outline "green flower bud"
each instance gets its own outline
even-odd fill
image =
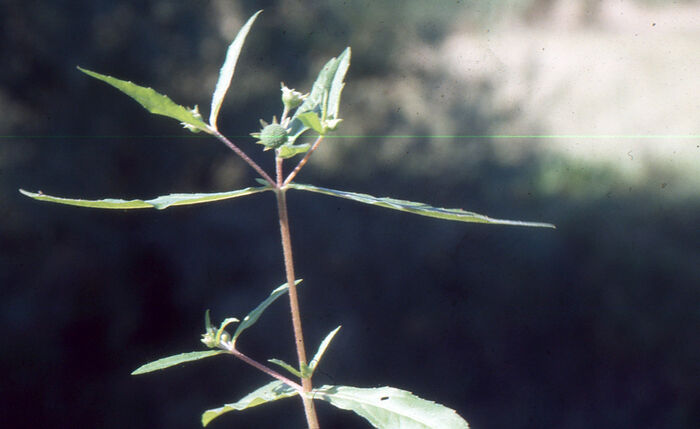
[[[264,150],[275,149],[285,144],[288,140],[289,135],[285,126],[287,122],[282,125],[276,122],[278,121],[273,116],[273,122],[269,124],[261,119],[260,122],[263,128],[259,133],[251,133],[252,136],[258,139],[257,143],[265,146]]]
[[[260,134],[260,143],[264,145],[267,148],[264,150],[270,149],[277,148],[281,146],[288,141],[288,134],[285,128],[278,124],[274,123],[268,125],[264,128],[262,130]]]
[[[287,110],[291,110],[301,105],[304,100],[309,94],[303,94],[293,89],[287,88],[283,82],[281,84],[282,96],[282,100],[284,105]]]
[[[214,348],[218,346],[216,339],[216,332],[212,330],[211,330],[206,333],[202,335],[202,339],[201,340],[206,346],[210,348]]]

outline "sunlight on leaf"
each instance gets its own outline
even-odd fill
[[[235,403],[227,404],[221,407],[205,411],[202,415],[202,425],[206,426],[214,419],[229,411],[242,410],[260,405],[269,402],[297,395],[297,391],[280,381],[274,381],[250,393]]]
[[[248,20],[240,30],[228,48],[226,58],[220,72],[219,78],[216,85],[211,104],[211,109],[209,121],[212,128],[217,130],[217,118],[224,98],[232,80],[240,53],[248,33],[255,20],[262,11],[261,9],[248,19]]]
[[[103,81],[116,88],[134,99],[151,113],[165,116],[173,118],[195,129],[211,133],[211,131],[205,122],[202,121],[201,116],[195,114],[193,111],[175,103],[167,96],[159,93],[151,88],[137,85],[129,81],[125,81],[78,67],[79,70],[90,76]]]
[[[323,400],[338,408],[352,411],[369,421],[375,428],[390,429],[469,429],[469,424],[453,410],[442,405],[417,397],[410,392],[390,387],[370,388],[360,388],[348,386],[323,386],[312,391],[313,398]]]
[[[52,196],[41,193],[33,193],[20,189],[21,193],[33,199],[67,205],[83,207],[107,209],[130,209],[153,208],[161,210],[173,206],[197,204],[212,202],[244,196],[271,190],[269,186],[267,187],[251,187],[239,190],[226,192],[214,193],[174,194],[162,196],[149,200],[132,200],[112,199],[92,200],[74,199]]]
[[[313,375],[313,371],[315,370],[325,351],[337,333],[341,328],[341,326],[339,326],[329,333],[321,343],[316,353],[312,359],[309,364],[309,368]]]
[[[342,91],[345,85],[344,79],[350,64],[351,50],[348,46],[345,51],[338,57],[338,63],[329,91],[326,119],[337,119],[339,113],[340,99]]]
[[[278,365],[297,377],[301,378],[302,376],[301,372],[299,371],[291,365],[284,361],[279,359],[271,358],[273,359],[268,359],[268,362]]]
[[[163,369],[184,363],[198,360],[225,353],[223,350],[210,350],[206,351],[202,351],[183,353],[156,360],[147,364],[143,365],[131,373],[133,375],[143,374]]]
[[[291,183],[288,186],[293,189],[314,192],[347,199],[363,203],[425,216],[448,220],[479,223],[509,225],[516,226],[537,227],[556,228],[550,223],[531,222],[497,219],[460,209],[450,209],[433,207],[427,204],[402,200],[386,197],[381,198],[365,194],[342,191],[302,184]]]
[[[326,117],[321,119],[331,120],[337,119],[338,108],[345,75],[349,66],[351,50],[348,46],[337,58],[333,58],[328,61],[321,70],[313,85],[309,95],[299,107],[292,118],[290,125],[290,133],[289,142],[293,143],[297,138],[311,127],[303,122],[299,116],[308,112],[314,112],[320,120],[324,113],[322,112],[324,100],[326,100]]]

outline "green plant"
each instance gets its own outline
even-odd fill
[[[309,429],[319,427],[313,400],[323,400],[339,408],[353,411],[366,419],[377,428],[467,428],[468,424],[451,409],[420,398],[409,392],[390,387],[364,388],[345,386],[312,386],[312,377],[325,351],[341,327],[333,329],[322,342],[311,360],[307,359],[297,295],[298,280],[295,275],[286,198],[289,190],[314,192],[420,215],[456,221],[540,227],[553,227],[549,224],[501,220],[458,209],[437,208],[425,204],[300,184],[293,181],[327,134],[340,124],[339,108],[344,79],[350,63],[351,48],[346,48],[339,56],[328,61],[320,72],[309,93],[304,95],[282,84],[283,113],[269,124],[261,120],[262,129],[254,135],[265,151],[273,149],[276,162],[274,178],[266,172],[236,145],[220,133],[217,126],[218,114],[234,73],[237,60],[246,37],[260,10],[246,22],[228,49],[212,99],[208,124],[204,121],[197,107],[189,110],[151,89],[81,68],[79,70],[116,88],[133,98],[151,113],[167,116],[178,120],[190,131],[210,134],[230,148],[259,174],[259,185],[229,192],[167,195],[148,200],[128,200],[113,199],[91,200],[62,198],[19,190],[25,195],[38,200],[70,205],[107,209],[166,208],[172,206],[204,203],[271,191],[276,198],[286,278],[286,283],[276,288],[265,300],[242,319],[231,317],[225,319],[217,326],[213,325],[208,310],[205,316],[205,331],[201,340],[208,349],[166,357],[139,367],[133,374],[142,374],[217,355],[233,356],[276,379],[255,390],[236,402],[205,411],[202,416],[203,426],[228,411],[245,409],[287,397],[301,396]],[[269,306],[284,293],[289,295],[290,309],[298,361],[296,366],[277,359],[267,360],[288,373],[284,374],[242,353],[237,347],[237,340],[246,329],[252,326]],[[283,174],[283,161],[300,155],[304,155],[288,175]],[[298,137],[307,132],[316,132],[314,144],[297,144]],[[226,328],[238,324],[232,335]]]

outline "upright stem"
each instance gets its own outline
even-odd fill
[[[299,367],[303,371],[307,364],[307,360],[303,336],[303,333],[296,287],[288,216],[285,189],[276,187],[275,192],[277,200],[281,237],[287,281],[292,321]],[[319,425],[313,401],[310,397],[303,394],[301,396],[309,429],[319,429]],[[309,393],[312,389],[312,385],[311,376],[301,378],[303,393]],[[278,182],[281,181],[281,159],[278,163]]]

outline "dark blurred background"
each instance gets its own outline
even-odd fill
[[[200,348],[204,311],[210,308],[215,319],[244,315],[284,280],[273,196],[264,194],[209,205],[129,212],[81,209],[36,202],[19,195],[18,188],[71,197],[149,198],[173,192],[216,192],[252,185],[254,177],[242,162],[214,139],[188,133],[172,120],[150,115],[129,98],[75,70],[77,65],[149,86],[188,106],[199,104],[205,117],[226,47],[247,17],[264,7],[247,41],[219,120],[220,128],[267,169],[273,166],[248,134],[280,111],[279,81],[306,91],[322,64],[350,44],[354,53],[341,108],[345,121],[337,134],[351,137],[328,138],[298,182],[463,208],[496,217],[553,222],[556,231],[445,222],[306,193],[289,193],[292,229],[309,350],[340,323],[344,326],[325,356],[314,382],[403,388],[456,409],[475,428],[700,428],[700,198],[699,81],[700,6],[698,2],[521,0],[503,1],[230,1],[4,0],[0,5],[0,314],[0,423],[11,428],[195,428],[202,410],[233,401],[269,380],[239,362],[218,358],[136,378],[128,373],[153,358]],[[279,301],[239,343],[250,356],[295,361],[286,304]],[[299,400],[287,400],[219,418],[210,427],[303,427]],[[349,428],[369,427],[363,420],[320,403],[322,427]]]

